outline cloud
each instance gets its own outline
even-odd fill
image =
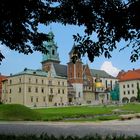
[[[114,67],[110,61],[105,61],[101,66],[101,70],[103,70],[107,72],[108,73],[113,76],[117,76],[117,74],[118,74],[120,70],[118,68]]]

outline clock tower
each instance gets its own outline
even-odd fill
[[[59,65],[60,61],[59,58],[59,54],[57,52],[57,48],[58,48],[55,42],[54,41],[54,36],[53,32],[49,32],[48,34],[50,39],[49,41],[45,41],[43,42],[43,46],[45,46],[45,47],[48,51],[48,53],[47,54],[43,54],[43,58],[41,64],[42,62],[42,70],[47,71],[49,71],[52,63],[58,63]]]

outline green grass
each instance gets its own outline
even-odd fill
[[[40,109],[36,109],[36,113],[37,112],[43,117],[40,119],[50,121],[56,120],[60,120],[68,118],[84,118],[93,117],[97,115],[108,114],[112,114],[112,110],[116,107],[111,107],[95,106],[90,107],[88,106],[81,106],[77,107],[70,107],[56,108]]]
[[[140,104],[132,103],[128,104],[127,104],[121,107],[121,109],[127,111],[140,113]]]
[[[132,113],[136,113],[140,112],[140,104],[128,104],[121,106],[79,106],[67,107],[49,108],[35,109],[31,109],[27,107],[21,105],[13,104],[9,105],[7,104],[3,104],[1,105],[0,106],[0,120],[9,120],[7,121],[14,120],[18,120],[16,121],[24,120],[28,120],[33,121],[37,120],[42,121],[80,121],[80,122],[85,121],[97,121],[110,120],[119,119],[119,115],[121,114]],[[118,109],[122,111],[113,115],[113,111],[114,109]]]
[[[9,105],[11,104],[3,104],[1,105],[0,106],[0,120],[6,120],[10,121],[13,120],[11,121],[17,120],[15,121],[26,120],[38,120],[40,119],[40,115],[38,113],[31,109],[22,105],[13,104]]]

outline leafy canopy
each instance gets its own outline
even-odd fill
[[[86,26],[85,33],[85,37],[78,34],[73,36],[76,45],[75,50],[76,55],[72,58],[74,61],[83,55],[87,54],[90,61],[94,61],[94,58],[104,54],[105,57],[110,58],[111,56],[110,52],[116,49],[116,43],[121,41],[123,39],[128,42],[127,47],[132,47],[132,50],[130,58],[132,62],[137,60],[140,56],[140,15],[139,17],[140,9],[140,0],[19,0],[15,0],[11,1],[7,0],[1,0],[0,7],[0,41],[12,50],[18,51],[20,53],[28,54],[34,51],[40,51],[43,53],[47,53],[47,50],[43,47],[42,42],[49,39],[49,35],[39,32],[38,28],[39,24],[49,25],[51,23],[55,22],[64,24],[77,25],[81,26],[82,25]],[[97,35],[98,40],[91,39],[90,35],[94,33],[98,34]],[[4,57],[0,51],[0,62]]]

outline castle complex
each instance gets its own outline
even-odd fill
[[[42,69],[34,70],[29,69],[25,68],[23,71],[13,75],[11,75],[3,81],[2,92],[2,102],[11,104],[12,103],[22,104],[29,107],[38,106],[42,107],[53,106],[79,105],[82,104],[96,104],[110,102],[110,92],[118,81],[116,78],[101,70],[90,69],[88,65],[83,64],[81,59],[78,59],[75,64],[70,60],[73,55],[73,51],[74,45],[69,54],[69,61],[66,66],[60,63],[59,55],[57,51],[58,47],[54,41],[54,35],[51,31],[49,34],[50,39],[49,42],[44,42],[43,44],[49,52],[47,54],[43,54],[42,65]]]

